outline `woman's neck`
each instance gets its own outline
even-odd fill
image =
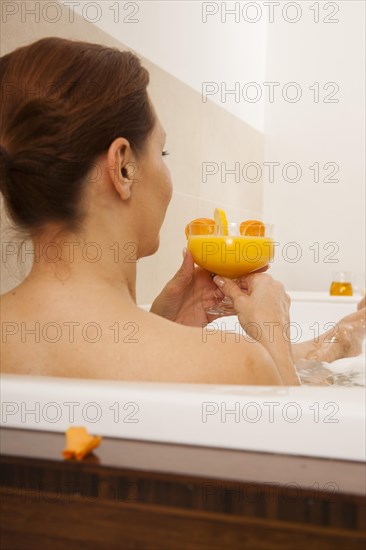
[[[71,284],[87,285],[96,287],[107,286],[114,289],[130,298],[136,305],[136,263],[138,259],[138,253],[137,244],[131,240],[125,241],[116,241],[105,239],[89,240],[73,238],[55,239],[33,239],[34,259],[31,271],[26,280],[31,281],[46,281],[64,285]]]

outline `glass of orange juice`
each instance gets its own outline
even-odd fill
[[[205,219],[194,220],[187,225],[186,232],[188,240],[188,248],[191,252],[195,263],[210,273],[230,278],[235,280],[267,265],[274,257],[273,225],[263,223],[257,220],[250,220],[246,222],[227,222],[225,218],[217,221],[215,215],[215,220]],[[216,304],[206,310],[209,314],[222,316],[235,314],[231,300],[225,297],[221,300],[217,300]]]
[[[330,289],[330,296],[353,296],[352,278],[352,274],[350,272],[340,271],[338,272],[334,272]]]

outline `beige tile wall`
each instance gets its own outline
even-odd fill
[[[203,103],[200,94],[144,58],[144,64],[150,72],[151,80],[149,91],[163,125],[168,133],[167,148],[171,154],[166,160],[173,176],[174,193],[161,234],[161,247],[154,256],[140,260],[138,268],[138,282],[137,295],[139,303],[150,303],[181,264],[181,252],[185,244],[184,227],[189,220],[200,216],[211,217],[215,206],[224,206],[232,219],[262,215],[262,182],[248,183],[241,178],[237,184],[233,175],[228,175],[226,183],[222,182],[221,172],[204,182],[202,176],[202,163],[213,162],[220,166],[224,161],[229,169],[233,168],[235,162],[240,162],[240,169],[248,162],[263,163],[264,149],[264,137],[259,132],[211,102]],[[24,24],[18,18],[9,18],[7,22],[2,24],[1,55],[46,36],[61,36],[65,38],[85,40],[123,49],[129,48],[75,14],[74,24],[69,23],[66,16],[57,23],[27,20]],[[14,255],[1,262],[1,293],[5,292],[17,285],[30,268],[30,254],[26,263],[16,260]],[[2,222],[1,227],[2,244],[15,239],[5,217],[1,203]],[[29,2],[31,7],[35,2]]]

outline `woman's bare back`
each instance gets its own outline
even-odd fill
[[[234,335],[206,334],[203,329],[176,324],[137,307],[132,301],[119,296],[119,291],[98,285],[57,284],[41,285],[26,281],[1,297],[2,345],[2,372],[67,377],[201,383],[262,383],[280,384],[279,376],[266,351],[256,342],[239,341]]]

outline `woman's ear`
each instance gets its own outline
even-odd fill
[[[134,156],[129,143],[125,138],[117,138],[110,146],[108,153],[108,168],[111,179],[116,190],[122,200],[126,200],[130,199],[132,184],[137,180],[133,177],[136,172],[136,164],[133,160]]]

